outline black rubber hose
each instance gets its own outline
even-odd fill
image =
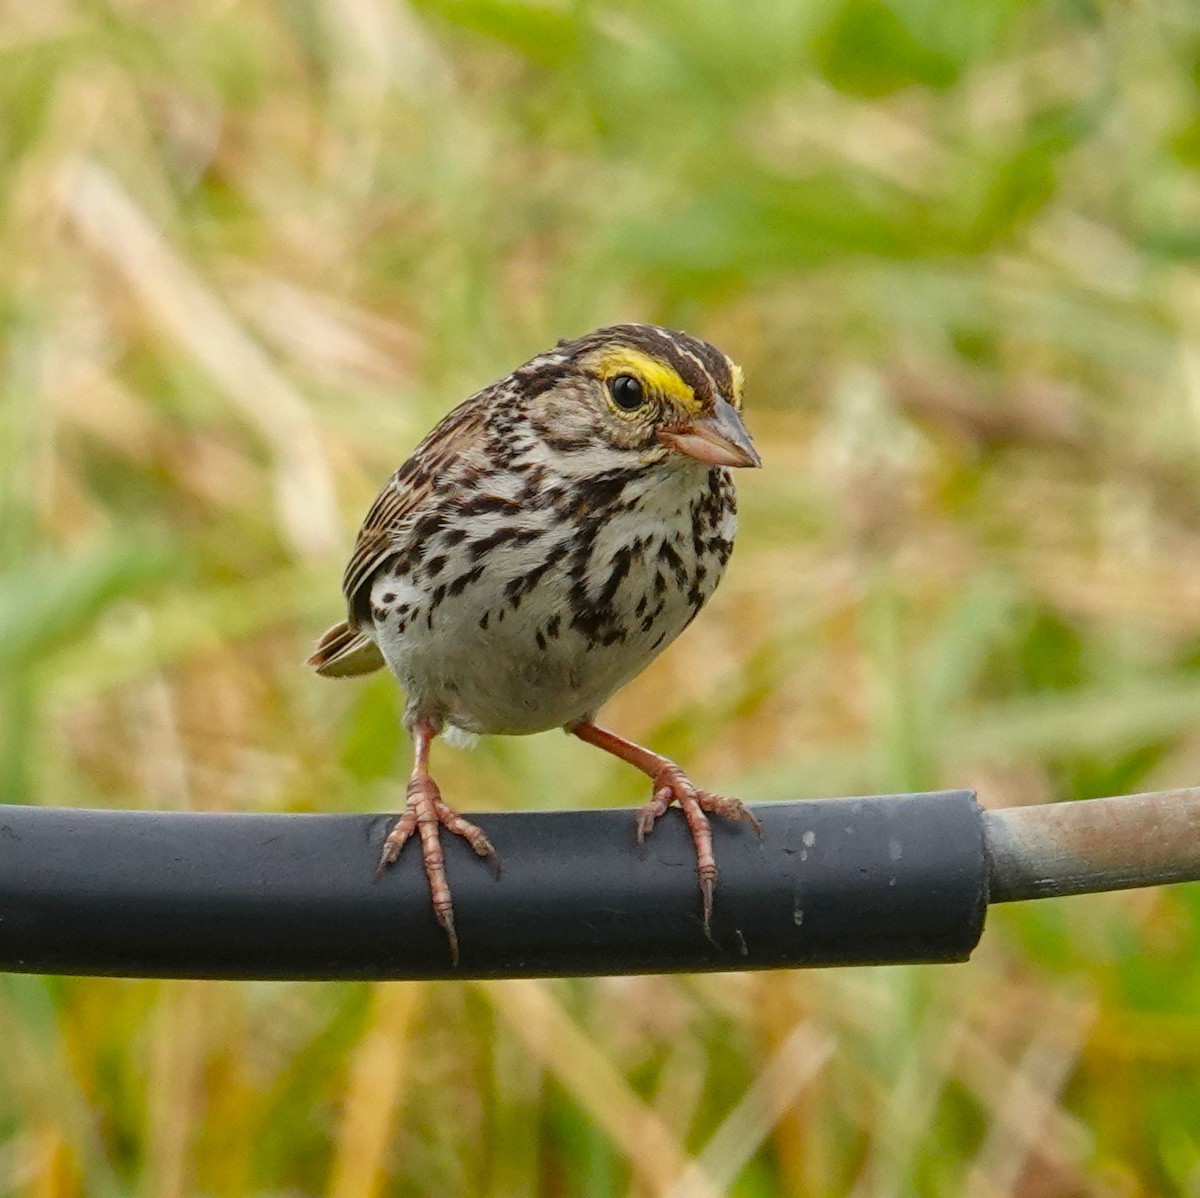
[[[377,882],[372,873],[392,816],[124,812],[17,806],[0,807],[0,970],[34,972],[169,977],[310,979],[552,976],[965,960],[981,936],[987,900],[988,859],[981,812],[969,790],[928,794],[774,803],[753,808],[763,824],[761,841],[748,826],[712,821],[720,874],[710,938],[704,934],[693,847],[680,813],[673,810],[658,823],[638,856],[632,810],[472,815],[493,841],[504,867],[499,879],[456,837],[443,835],[461,952],[457,968],[433,916],[417,843]]]

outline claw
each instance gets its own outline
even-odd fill
[[[714,866],[710,872],[706,872],[702,867],[700,871],[700,887],[702,898],[703,921],[705,933],[711,939],[710,923],[713,907],[715,886],[717,878],[717,872]]]
[[[500,859],[487,837],[482,837],[482,846],[471,844],[477,854],[487,860],[492,875],[495,880],[499,880],[502,874],[502,868]]]
[[[652,779],[654,789],[651,801],[638,812],[636,827],[636,838],[640,853],[646,835],[672,802],[677,802],[685,815],[696,852],[705,932],[711,941],[710,924],[717,873],[707,812],[738,820],[747,819],[761,839],[761,827],[756,817],[738,800],[699,791],[677,765],[666,758],[600,727],[590,719],[582,719],[565,726],[568,732],[636,767]]]
[[[396,823],[385,840],[374,876],[377,881],[389,866],[397,859],[405,843],[417,826],[418,816],[415,807],[410,807]]]
[[[435,914],[440,925],[448,938],[451,955],[452,966],[457,968],[459,961],[459,949],[452,908],[448,908],[444,911],[435,910]]]
[[[735,805],[735,813],[729,816],[737,821],[747,820],[761,841],[762,829],[761,823],[748,806],[739,800],[723,798],[723,802],[727,802]]]
[[[711,922],[718,871],[713,853],[711,828],[706,812],[737,821],[748,820],[761,838],[761,825],[751,811],[739,800],[698,790],[678,767],[668,763],[659,770],[654,779],[656,786],[653,798],[638,814],[637,837],[639,846],[657,818],[663,814],[671,802],[677,802],[687,821],[697,856],[697,870],[701,894],[703,925],[706,937],[712,941]]]
[[[480,828],[461,817],[441,799],[436,783],[426,774],[415,774],[408,786],[407,809],[397,821],[385,841],[375,874],[376,880],[397,860],[405,843],[415,831],[420,833],[423,860],[428,881],[434,914],[448,941],[453,965],[458,966],[459,948],[455,925],[452,900],[440,838],[440,827],[466,839],[476,853],[491,863],[494,876],[499,877],[500,862],[492,844]]]
[[[639,851],[642,849],[645,837],[652,829],[656,820],[664,814],[675,796],[674,788],[670,785],[663,785],[656,788],[650,802],[640,809],[637,820],[636,829],[636,837]]]

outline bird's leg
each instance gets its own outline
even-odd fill
[[[445,869],[445,862],[440,840],[440,827],[465,838],[478,855],[488,858],[498,873],[498,858],[492,845],[481,829],[460,816],[442,800],[440,791],[428,768],[430,747],[437,730],[429,720],[417,719],[411,728],[415,749],[415,759],[407,790],[407,807],[390,832],[384,843],[376,873],[377,878],[397,859],[405,843],[415,830],[420,835],[424,863],[435,916],[448,937],[453,963],[458,964],[458,945],[454,922],[452,897]]]
[[[639,811],[636,830],[639,847],[657,819],[664,814],[672,801],[678,803],[687,821],[696,851],[705,929],[709,928],[717,871],[709,822],[706,813],[716,814],[735,820],[748,820],[761,836],[759,821],[740,800],[703,791],[697,788],[678,765],[666,758],[599,726],[587,719],[568,726],[567,730],[584,741],[614,755],[639,769],[651,778],[653,790],[651,801]]]

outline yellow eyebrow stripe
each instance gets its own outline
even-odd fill
[[[600,378],[605,382],[621,374],[630,374],[640,379],[647,389],[671,400],[686,409],[698,411],[700,406],[692,387],[683,380],[674,368],[650,354],[627,347],[612,347],[600,351],[592,360],[590,364]]]
[[[744,372],[741,366],[733,362],[730,358],[726,357],[733,383],[731,400],[733,408],[740,411],[742,405],[744,381]]]

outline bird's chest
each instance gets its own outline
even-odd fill
[[[446,524],[455,552],[443,552],[436,536],[424,555],[402,572],[382,572],[371,590],[375,635],[386,660],[408,690],[410,705],[469,731],[520,733],[555,727],[591,713],[681,632],[715,589],[731,549],[736,524],[732,488],[722,472],[714,471],[711,486],[628,487],[606,504],[587,505],[585,490],[547,513],[526,512],[510,523],[492,519]]]

